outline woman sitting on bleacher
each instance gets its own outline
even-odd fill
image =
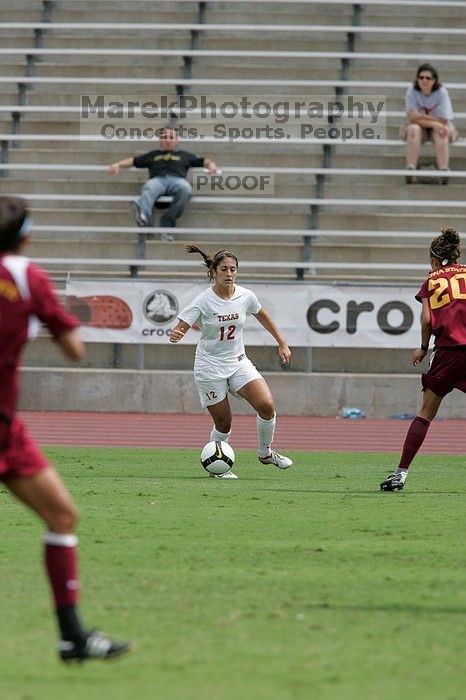
[[[441,85],[437,72],[432,65],[425,63],[418,67],[413,85],[408,88],[405,99],[408,124],[402,127],[402,137],[406,142],[406,169],[413,172],[418,166],[421,144],[428,140],[432,141],[435,149],[437,168],[446,172],[441,179],[442,184],[448,184],[449,158],[449,143],[457,138],[457,132],[453,122],[453,110],[447,89]],[[405,176],[407,185],[416,182],[413,174],[409,173]]]

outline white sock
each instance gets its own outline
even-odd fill
[[[210,440],[213,441],[223,441],[228,443],[231,432],[231,430],[227,433],[223,433],[217,430],[214,425],[210,434]]]
[[[256,420],[259,449],[260,456],[265,457],[271,453],[271,447],[273,440],[276,422],[276,413],[272,419],[268,420],[262,419],[257,413]]]
[[[404,483],[405,483],[408,473],[409,472],[405,469],[398,468],[396,474],[400,476],[401,476],[403,484]]]

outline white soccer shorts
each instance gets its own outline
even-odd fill
[[[263,377],[249,359],[246,357],[240,361],[238,369],[230,377],[223,379],[216,378],[210,379],[201,372],[195,372],[194,377],[200,400],[201,406],[204,407],[217,404],[225,398],[229,392],[233,395],[238,396],[237,391],[250,382],[257,379],[261,379]]]

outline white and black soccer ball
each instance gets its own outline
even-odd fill
[[[201,453],[200,458],[202,466],[210,473],[216,475],[221,475],[231,470],[235,460],[235,455],[234,451],[230,445],[223,441],[211,441],[204,446]]]

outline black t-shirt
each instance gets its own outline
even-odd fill
[[[154,150],[134,158],[134,166],[137,168],[148,168],[150,177],[151,178],[158,176],[169,175],[185,178],[187,174],[188,169],[192,167],[202,167],[204,163],[204,159],[188,152],[180,150]]]

